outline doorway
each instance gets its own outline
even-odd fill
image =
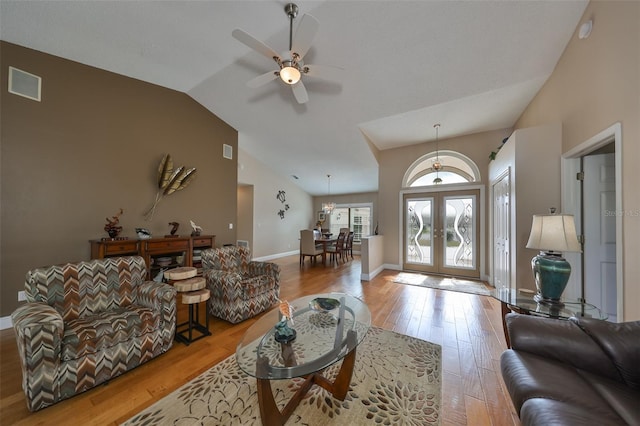
[[[616,123],[563,155],[563,212],[574,215],[577,229],[584,239],[583,253],[565,253],[565,257],[572,266],[572,274],[565,293],[566,298],[578,298],[595,305],[608,315],[609,321],[623,320],[623,293],[622,220],[618,212],[622,212],[621,184],[622,180],[621,159],[621,123]]]
[[[403,269],[423,272],[427,273],[479,278],[480,274],[478,250],[479,230],[479,216],[478,207],[480,194],[480,190],[460,190],[459,191],[429,192],[404,194],[403,199],[404,212],[403,227]]]

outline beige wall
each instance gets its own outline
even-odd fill
[[[250,243],[253,249],[252,253],[254,258],[261,258],[274,256],[299,250],[299,230],[308,228],[308,224],[313,215],[313,208],[311,196],[294,184],[291,178],[277,173],[241,149],[239,153],[238,164],[238,180],[240,184],[252,185],[254,189],[253,212],[253,239]],[[286,202],[282,203],[276,197],[280,189],[286,192]],[[286,211],[282,220],[277,211],[285,209],[285,204],[289,205],[290,209]],[[238,138],[242,139],[241,133]]]
[[[189,235],[191,218],[208,233],[216,234],[218,245],[236,240],[235,230],[228,230],[228,223],[236,223],[237,161],[222,159],[222,144],[227,142],[237,149],[237,132],[185,94],[3,42],[1,46],[1,202],[1,302],[0,317],[8,316],[17,306],[17,292],[24,289],[25,272],[34,267],[90,258],[89,240],[104,237],[105,219],[124,209],[120,222],[124,228],[121,235],[135,238],[135,227],[147,227],[157,237],[169,232],[168,221],[180,222],[179,234]],[[158,164],[165,153],[171,153],[176,164],[197,168],[197,178],[190,186],[161,200],[152,222],[145,222],[142,214],[151,204],[157,191],[156,176]],[[13,66],[42,77],[42,103],[7,93],[7,66]]]
[[[402,243],[400,236],[401,232],[400,213],[400,192],[402,188],[402,180],[407,170],[416,159],[436,149],[434,142],[421,144],[386,150],[380,152],[379,183],[379,204],[384,207],[379,210],[379,230],[385,241],[384,262],[388,265],[399,266],[403,262],[399,255],[399,248]],[[510,128],[496,131],[486,132],[449,139],[440,139],[439,144],[439,149],[456,151],[462,153],[473,160],[479,168],[481,175],[481,182],[485,187],[485,196],[488,196],[487,179],[488,174],[489,154],[501,144],[502,140],[511,134]],[[485,271],[489,270],[487,264],[489,256],[485,257]],[[485,223],[485,229],[487,233],[489,228]],[[489,250],[486,243],[483,250]],[[484,207],[488,206],[486,199]],[[484,217],[489,220],[488,214]]]
[[[254,200],[254,189],[253,185],[244,185],[240,184],[238,187],[238,208],[237,231],[237,239],[248,241],[253,254],[252,240],[253,242]]]
[[[529,127],[561,120],[563,126],[563,137],[562,152],[566,152],[617,122],[622,122],[622,211],[623,235],[624,320],[640,320],[640,233],[640,191],[638,190],[640,149],[640,2],[592,1],[586,9],[581,23],[588,19],[593,19],[594,25],[590,38],[579,40],[576,31],[548,81],[527,108],[516,124],[516,128]]]

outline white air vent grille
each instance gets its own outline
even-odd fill
[[[249,242],[246,240],[237,240],[237,241],[236,245],[240,247],[245,247],[249,248]]]
[[[41,100],[41,77],[32,74],[13,67],[9,67],[9,76],[8,89],[10,93],[40,102]]]
[[[223,157],[227,159],[233,159],[233,148],[232,146],[227,144],[223,144]]]

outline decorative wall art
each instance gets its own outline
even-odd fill
[[[286,204],[286,194],[284,190],[279,190],[276,196],[276,199],[280,201],[283,205],[284,203],[283,210],[282,208],[276,213],[281,217],[279,218],[284,219],[285,215],[285,211],[289,210],[290,207],[289,204]]]
[[[170,154],[166,154],[161,161],[158,168],[158,188],[155,199],[152,206],[145,214],[145,220],[150,221],[153,217],[157,205],[163,197],[183,189],[191,183],[195,178],[196,172],[196,168],[188,168],[181,166],[174,170],[173,165],[173,161]]]

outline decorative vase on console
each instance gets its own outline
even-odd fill
[[[104,230],[108,233],[109,237],[113,239],[117,238],[122,230],[122,226],[119,226],[119,218],[123,213],[123,209],[121,208],[118,213],[110,218],[106,218],[107,222],[104,227]]]

